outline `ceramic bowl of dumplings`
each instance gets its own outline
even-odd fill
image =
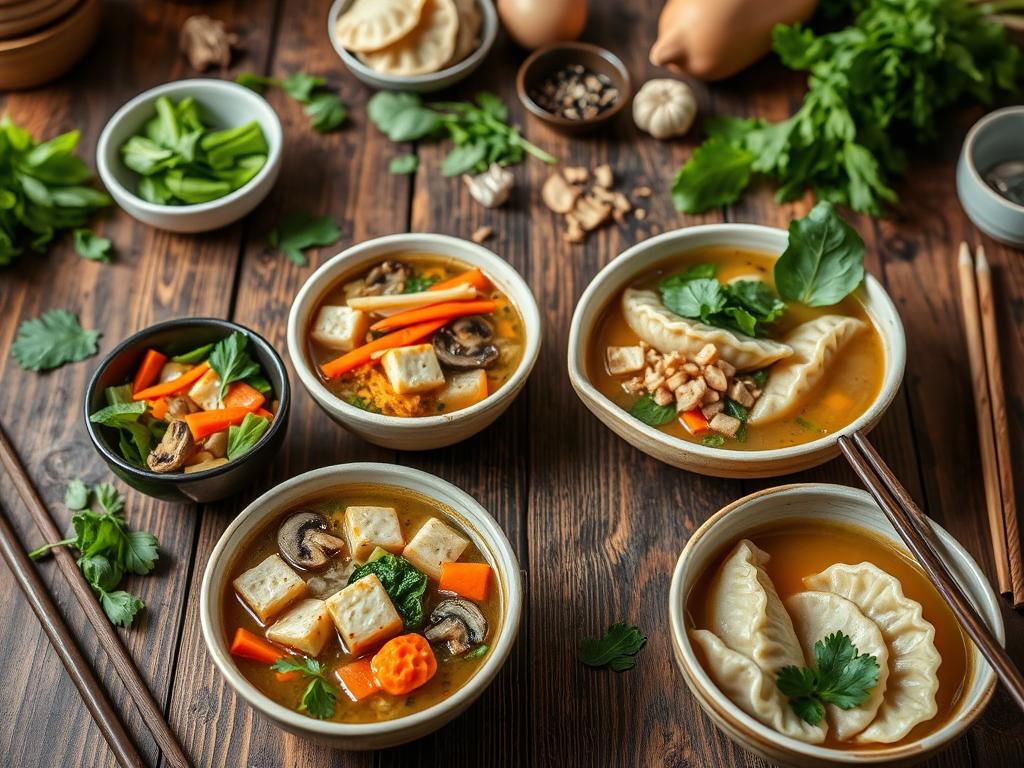
[[[804,527],[818,521],[864,530],[864,535],[875,537],[909,560],[913,559],[884,515],[867,492],[845,486],[822,484],[795,484],[766,489],[737,500],[716,513],[692,535],[677,562],[670,587],[669,616],[675,660],[691,692],[702,709],[723,733],[738,745],[776,764],[804,768],[827,766],[901,766],[919,763],[959,738],[981,714],[994,693],[997,677],[970,642],[966,641],[968,675],[951,712],[936,712],[942,722],[919,737],[917,728],[899,742],[862,745],[852,742],[842,748],[821,746],[785,736],[745,712],[719,689],[706,669],[692,639],[695,618],[690,603],[692,591],[701,578],[735,543],[764,529],[767,520],[773,525],[793,522]],[[957,541],[939,525],[931,524],[941,545],[943,560],[1000,643],[1006,643],[999,601],[980,567]],[[886,600],[886,593],[866,591],[864,600]],[[898,606],[880,606],[898,612]]]
[[[775,256],[781,255],[788,244],[787,230],[748,224],[712,224],[679,229],[654,236],[624,251],[599,272],[580,297],[571,321],[567,364],[571,384],[587,408],[604,424],[637,449],[669,465],[706,475],[733,478],[753,478],[777,476],[806,470],[840,455],[836,437],[873,429],[893,401],[902,382],[906,359],[906,344],[903,326],[896,307],[878,280],[868,274],[856,294],[881,338],[885,368],[877,396],[860,415],[838,430],[808,442],[765,450],[724,449],[683,440],[642,422],[604,395],[591,379],[588,368],[592,345],[597,344],[598,322],[611,302],[638,278],[675,256],[708,247],[723,246]]]
[[[424,71],[413,74],[386,73],[375,68],[361,58],[372,54],[359,54],[349,50],[339,41],[336,32],[339,18],[353,5],[354,0],[335,0],[328,13],[327,32],[332,45],[346,67],[355,77],[369,87],[377,89],[428,93],[449,87],[465,79],[479,67],[494,46],[499,26],[497,13],[492,0],[471,0],[480,16],[477,46],[467,56],[453,63],[433,65],[426,61],[410,63],[407,68],[434,68],[430,71]],[[397,48],[403,45],[402,38],[387,48]],[[466,0],[453,0],[455,8]],[[429,56],[431,52],[425,51],[424,56]]]

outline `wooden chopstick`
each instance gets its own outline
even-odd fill
[[[167,763],[175,768],[191,768],[191,764],[127,651],[120,637],[107,618],[77,566],[74,558],[65,547],[50,550],[97,636],[99,646],[105,650],[113,666],[162,752]],[[28,509],[45,542],[55,542],[63,538],[46,509],[0,424],[0,459],[24,504]]]
[[[991,269],[986,258],[984,247],[978,246],[975,265],[989,396],[994,433],[1000,492],[1013,605],[1017,608],[1024,607],[1024,563],[1018,526],[1008,420],[1006,408]]]
[[[964,593],[943,562],[940,545],[923,513],[865,437],[859,433],[854,433],[853,439],[840,435],[838,442],[840,449],[910,551],[915,557],[929,579],[957,617],[960,623],[1016,702],[1024,712],[1024,678]]]
[[[962,242],[959,253],[958,268],[960,280],[962,311],[969,357],[973,398],[975,407],[992,552],[995,563],[998,588],[1001,594],[1012,594],[1006,532],[1000,490],[998,463],[993,428],[988,381],[973,261],[967,244]]]
[[[136,749],[105,692],[69,631],[46,588],[17,538],[1,506],[0,508],[0,551],[68,674],[72,680],[119,764],[124,768],[145,768],[145,764]]]

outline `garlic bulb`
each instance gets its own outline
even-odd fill
[[[637,127],[658,139],[666,139],[671,137],[684,135],[692,125],[697,113],[696,99],[690,87],[684,82],[668,78],[647,81],[636,94],[633,101],[633,117]]]
[[[464,174],[462,178],[467,187],[470,194],[476,201],[488,208],[498,207],[507,201],[513,184],[513,174],[503,167],[495,163],[489,167],[487,171],[476,176]]]

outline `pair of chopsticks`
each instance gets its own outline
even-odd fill
[[[1011,595],[1014,607],[1024,607],[1024,569],[1017,519],[1008,423],[1003,384],[991,273],[983,248],[979,246],[975,261],[967,244],[961,243],[958,263],[963,317],[969,357],[991,540],[999,591],[1005,595]]]
[[[0,510],[0,550],[32,608],[120,765],[126,768],[140,768],[145,765],[125,730],[104,691],[81,652],[4,514]],[[167,763],[175,768],[190,768],[190,763],[116,631],[110,623],[67,549],[62,547],[51,551],[97,637],[99,646],[103,648],[162,752]],[[50,516],[0,424],[0,460],[43,538],[50,543],[63,538]]]
[[[944,599],[1020,708],[1024,711],[1024,678],[964,593],[945,565],[941,554],[943,547],[936,537],[927,518],[863,434],[856,432],[851,437],[839,436],[838,441],[840,449],[908,548],[920,564],[926,575]]]

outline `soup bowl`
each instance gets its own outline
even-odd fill
[[[680,229],[658,235],[629,248],[603,268],[584,291],[573,314],[568,345],[568,369],[572,386],[588,409],[619,436],[648,455],[673,466],[706,475],[735,478],[769,477],[800,471],[823,463],[839,455],[836,437],[873,428],[891,404],[902,382],[906,359],[906,345],[903,324],[892,301],[877,279],[868,274],[856,293],[883,342],[885,369],[880,391],[864,412],[837,431],[809,442],[768,450],[724,450],[676,438],[636,419],[601,393],[592,381],[588,369],[588,354],[596,339],[597,325],[607,306],[632,282],[672,257],[706,247],[725,246],[778,255],[787,248],[787,230],[747,224],[713,224]]]
[[[290,310],[287,333],[289,355],[303,385],[318,404],[331,418],[364,440],[384,447],[403,450],[423,450],[447,446],[470,437],[488,426],[506,410],[523,387],[537,359],[541,340],[541,324],[539,310],[530,288],[514,268],[492,251],[469,241],[444,235],[415,233],[385,236],[357,244],[331,258],[313,273],[299,291]],[[472,267],[479,267],[512,302],[523,321],[525,344],[522,360],[507,381],[481,401],[464,409],[432,416],[402,417],[374,413],[349,404],[331,392],[319,378],[308,348],[308,334],[311,320],[323,296],[339,280],[400,251],[427,253],[456,259]]]
[[[690,690],[706,714],[734,743],[771,761],[786,766],[909,765],[922,760],[955,740],[977,719],[992,696],[996,682],[995,675],[971,642],[967,643],[969,675],[954,713],[947,714],[944,724],[923,737],[891,745],[878,744],[842,750],[805,743],[783,735],[745,713],[717,687],[698,658],[690,638],[688,617],[691,590],[724,549],[768,522],[821,520],[866,530],[912,560],[890,523],[865,490],[826,484],[795,484],[768,489],[746,496],[718,511],[692,535],[678,560],[671,583],[669,599],[669,616],[675,659]],[[1006,639],[998,600],[980,567],[954,538],[937,524],[931,524],[944,549],[940,554],[966,594],[1001,643]]]
[[[507,658],[518,633],[522,598],[522,589],[518,561],[502,529],[486,510],[465,492],[438,477],[407,467],[376,463],[352,463],[321,468],[301,474],[269,490],[244,509],[222,535],[211,555],[203,576],[200,599],[201,627],[208,652],[226,681],[252,708],[278,726],[294,734],[347,750],[379,749],[401,744],[430,734],[463,712],[487,688]],[[230,570],[236,554],[269,520],[302,501],[343,485],[385,485],[413,491],[445,504],[464,532],[468,534],[494,571],[493,583],[502,603],[502,618],[485,661],[472,678],[442,701],[419,712],[382,722],[346,723],[317,720],[276,703],[254,686],[239,670],[229,652],[221,599],[231,577]]]

